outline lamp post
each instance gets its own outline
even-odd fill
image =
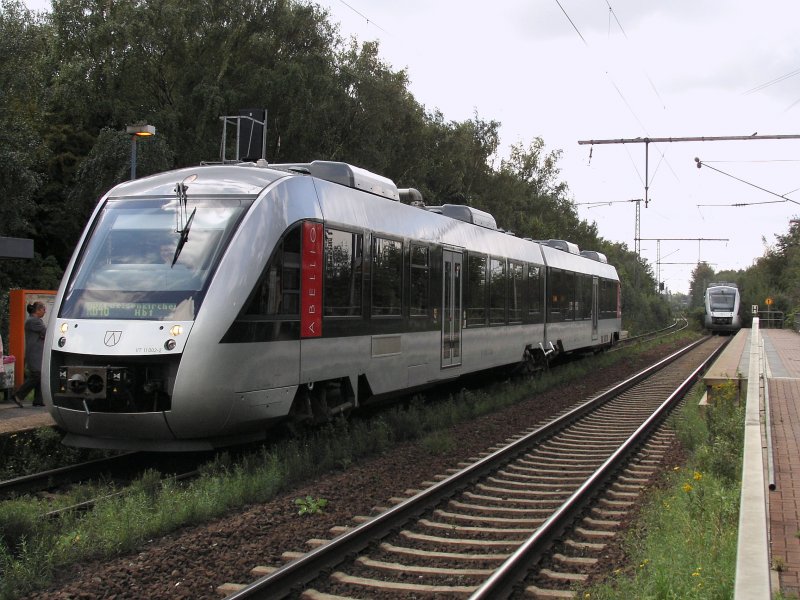
[[[155,135],[156,131],[154,125],[144,124],[140,124],[127,126],[126,133],[131,135],[131,178],[132,180],[136,178],[137,144],[137,138],[147,138]]]

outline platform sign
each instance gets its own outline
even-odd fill
[[[311,222],[303,222],[302,238],[301,326],[301,337],[305,338],[322,336],[322,270],[323,230],[322,224]]]

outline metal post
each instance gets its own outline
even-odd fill
[[[131,180],[134,180],[136,177],[137,155],[137,145],[136,134],[131,137],[131,163],[130,174]]]
[[[156,134],[156,130],[154,126],[147,124],[139,123],[141,124],[130,125],[126,127],[126,133],[131,135],[131,180],[136,179],[137,149],[137,137],[150,137]]]

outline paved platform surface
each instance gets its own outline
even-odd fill
[[[751,335],[751,329],[740,329],[705,374],[703,378],[707,386],[727,383],[730,380],[741,380],[747,378],[749,369],[749,354]]]
[[[777,573],[781,592],[786,596],[800,595],[800,491],[800,335],[790,330],[762,329],[770,405],[771,425],[775,478],[775,490],[768,492],[768,511],[771,561],[774,570],[777,564],[781,568]],[[777,591],[773,585],[773,593]]]
[[[10,401],[0,402],[0,435],[5,434],[33,429],[38,427],[49,426],[54,426],[55,424],[48,411],[45,407],[32,407],[29,400],[25,400],[23,408],[19,408],[13,401],[9,400]],[[0,394],[0,401],[4,397]]]

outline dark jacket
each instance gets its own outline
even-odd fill
[[[32,371],[40,372],[42,368],[44,341],[46,330],[46,326],[43,320],[35,316],[31,315],[27,317],[25,324],[25,363],[27,368]]]

